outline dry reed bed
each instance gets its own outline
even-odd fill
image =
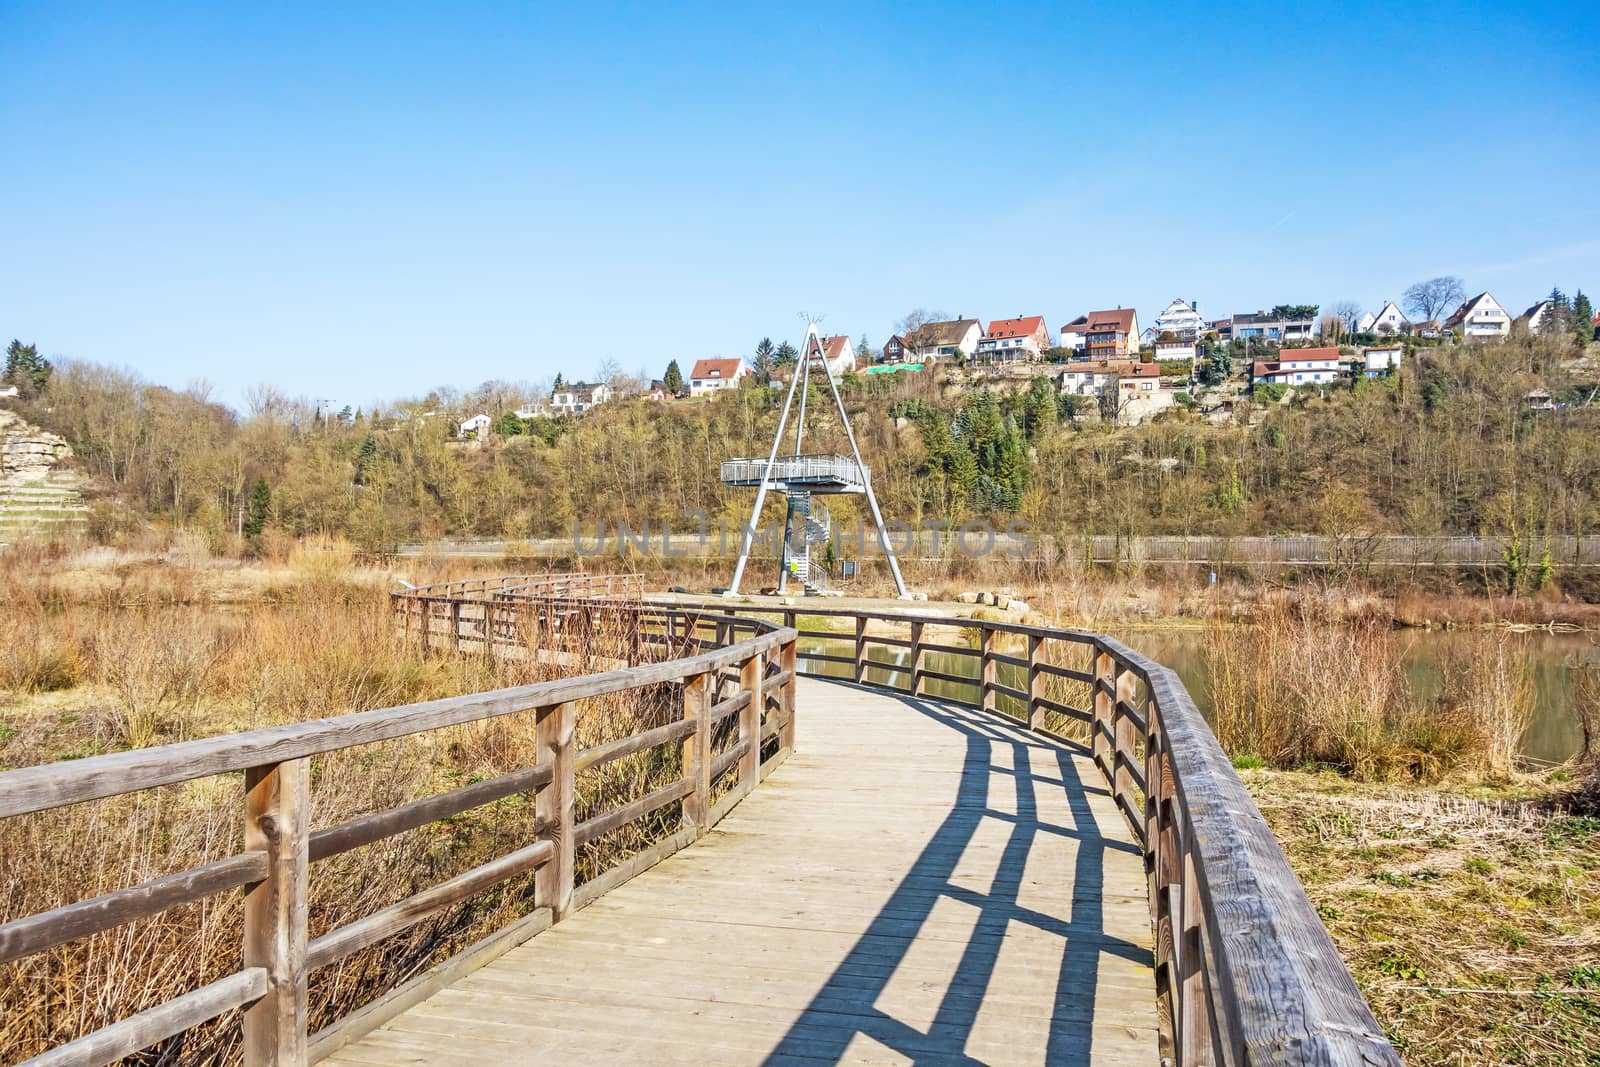
[[[537,681],[559,672],[535,661],[469,655],[423,657],[399,638],[385,597],[336,575],[301,577],[292,601],[228,612],[198,605],[73,601],[13,572],[4,579],[9,609],[0,619],[0,767],[11,767]],[[0,822],[0,919],[30,914],[222,858],[242,848],[242,776],[222,776]],[[18,1060],[227,974],[239,966],[242,906],[236,891],[0,967],[0,1060]],[[313,828],[319,828],[534,763],[532,712],[328,754],[313,761]],[[315,936],[527,843],[534,816],[531,796],[516,796],[319,863],[311,871],[311,936]],[[531,875],[515,879],[315,975],[312,984],[313,1027],[324,1025],[532,908]],[[611,763],[580,777],[577,817],[581,820],[678,778],[678,753],[657,749]],[[586,747],[663,723],[676,713],[669,686],[581,702],[577,743]],[[587,879],[677,828],[671,807],[595,841],[579,853],[579,879]],[[238,1027],[225,1017],[149,1053],[150,1062],[236,1061]],[[582,653],[592,665],[626,654],[631,634],[601,626]]]

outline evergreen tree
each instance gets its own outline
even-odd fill
[[[763,337],[756,347],[752,368],[758,381],[764,385],[770,383],[774,367],[775,353],[774,345],[769,338]]]
[[[774,354],[774,368],[781,368],[794,365],[797,361],[798,351],[790,342],[784,341],[779,345]]]
[[[1576,292],[1572,307],[1571,323],[1572,331],[1579,344],[1586,345],[1594,339],[1596,333],[1593,320],[1596,312],[1589,298],[1581,289]]]
[[[1547,299],[1550,305],[1538,331],[1541,336],[1554,337],[1569,331],[1570,308],[1565,294],[1557,287],[1553,287]]]
[[[563,375],[558,372],[553,383],[553,390],[559,391],[564,387],[565,383]]]
[[[682,391],[684,384],[683,376],[677,360],[673,359],[669,363],[662,380],[664,385],[669,393],[675,396]]]
[[[247,538],[256,541],[266,526],[271,503],[271,494],[265,479],[259,477],[253,486],[246,519],[243,524],[243,530]]]
[[[2,380],[18,388],[20,395],[31,398],[43,392],[49,380],[53,368],[49,360],[40,355],[35,344],[24,345],[15,338],[7,347],[4,375]]]

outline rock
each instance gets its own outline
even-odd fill
[[[925,602],[928,600],[928,594],[925,592],[918,591],[910,593],[910,600]]]
[[[1024,600],[1012,598],[1014,599],[1008,599],[1005,605],[1005,610],[1009,613],[1020,615],[1026,615],[1030,608]]]
[[[979,593],[969,591],[957,594],[956,601],[963,604],[976,604],[979,600]]]

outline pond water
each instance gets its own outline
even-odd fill
[[[1581,734],[1573,704],[1573,670],[1578,667],[1600,667],[1600,634],[1535,632],[1513,636],[1526,644],[1534,664],[1535,714],[1522,743],[1524,755],[1541,762],[1558,763],[1575,756],[1581,747]],[[1134,649],[1176,670],[1204,715],[1211,714],[1211,667],[1206,633],[1200,628],[1139,628],[1108,631]],[[1467,654],[1471,634],[1417,630],[1400,634],[1412,690],[1423,701],[1436,701],[1444,690],[1448,671]],[[807,670],[835,677],[852,677],[852,668],[844,663],[806,659],[806,651],[849,657],[854,646],[850,640],[802,639],[801,656]],[[976,656],[930,653],[927,658],[928,669],[975,680],[979,669]],[[973,700],[975,687],[930,678],[926,688],[931,696]],[[909,658],[908,650],[872,645],[868,651],[872,661],[904,668]],[[872,680],[905,685],[910,678],[905,672],[886,669],[874,672]],[[1019,688],[1026,687],[1020,672],[1002,665],[998,681]]]

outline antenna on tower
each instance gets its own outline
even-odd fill
[[[822,317],[800,313],[807,325],[768,458],[732,459],[721,465],[721,479],[725,485],[757,488],[750,520],[742,532],[739,558],[725,596],[737,597],[768,490],[784,492],[787,502],[783,541],[780,552],[779,592],[785,592],[792,577],[808,594],[819,592],[811,572],[810,546],[829,542],[832,533],[830,513],[812,496],[849,493],[865,495],[900,599],[909,599],[896,555],[889,540],[867,467],[863,461],[818,329]],[[807,454],[802,451],[809,380],[813,363],[821,365],[850,445],[851,455]],[[792,455],[779,457],[797,388],[800,394]]]

